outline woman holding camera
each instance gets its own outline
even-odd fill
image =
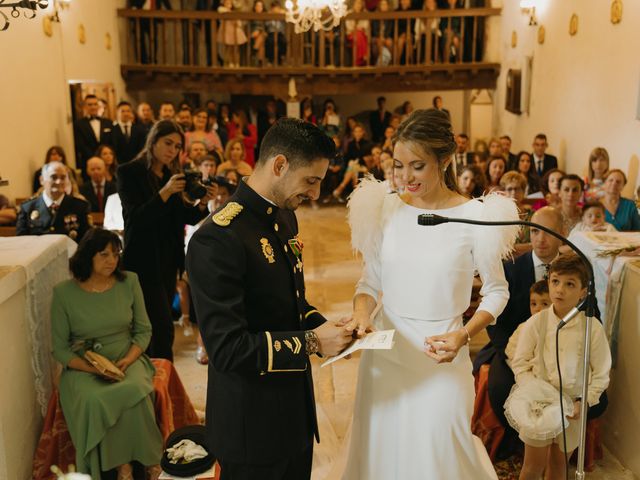
[[[69,263],[73,278],[60,283],[54,287],[51,311],[53,355],[64,367],[59,384],[60,401],[76,454],[76,465],[79,472],[90,474],[92,479],[100,480],[102,471],[117,469],[118,480],[133,480],[131,462],[138,461],[147,467],[147,479],[156,480],[159,474],[163,439],[156,423],[153,401],[153,378],[155,370],[149,358],[143,353],[152,334],[136,273],[122,271],[120,257],[121,244],[118,235],[107,230],[92,229],[83,238]],[[124,374],[117,382],[112,375],[103,373],[87,360],[89,352],[100,355],[117,366]]]
[[[176,290],[177,277],[184,268],[184,224],[195,224],[207,215],[207,202],[215,197],[214,187],[207,187],[207,193],[197,205],[184,193],[187,183],[179,168],[179,155],[184,145],[184,135],[180,126],[172,120],[163,120],[155,124],[148,135],[145,147],[134,160],[121,166],[118,171],[118,192],[122,202],[124,222],[124,265],[126,269],[138,273],[147,310],[152,327],[152,336],[147,353],[152,357],[173,360],[172,348],[174,336],[174,330],[171,312],[171,303]]]

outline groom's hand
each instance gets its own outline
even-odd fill
[[[352,332],[346,329],[345,326],[337,324],[328,321],[312,331],[317,335],[319,342],[319,352],[325,356],[334,356],[343,351],[352,340]]]

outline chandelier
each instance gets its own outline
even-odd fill
[[[11,8],[10,14],[12,18],[17,19],[21,14],[28,19],[33,19],[36,15],[36,8],[45,9],[48,5],[48,0],[23,0],[10,3],[6,3],[6,0],[0,0],[0,8]],[[1,9],[0,12],[0,31],[4,31],[8,29],[10,23],[9,18]]]
[[[320,30],[330,30],[339,25],[340,21],[347,13],[347,7],[344,0],[287,0],[285,3],[287,21],[294,24],[294,29],[295,33],[302,33],[308,31],[312,28],[316,32]]]

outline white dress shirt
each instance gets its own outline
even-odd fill
[[[49,208],[54,204],[58,207],[60,206],[64,198],[64,194],[60,196],[57,200],[54,200],[49,197],[45,191],[42,191],[42,196],[46,206]]]
[[[538,157],[538,156],[534,154],[533,156],[534,160],[534,165],[537,172],[542,172],[544,169],[544,157]]]
[[[535,277],[535,281],[537,282],[545,279],[548,269],[545,265],[545,263],[536,255],[534,251],[532,251],[532,258],[534,269]],[[547,265],[550,265],[550,261]]]
[[[100,120],[98,118],[94,118],[89,120],[90,125],[98,142],[100,142],[100,133],[101,127],[100,129],[101,124]]]

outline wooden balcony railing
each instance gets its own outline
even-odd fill
[[[209,76],[216,78],[228,76],[241,78],[246,75],[260,77],[300,75],[308,79],[318,76],[353,76],[368,75],[374,78],[392,74],[408,75],[413,74],[448,73],[450,77],[456,72],[467,71],[477,75],[482,72],[495,83],[500,65],[483,61],[487,18],[501,14],[499,8],[453,9],[452,10],[361,13],[351,13],[332,31],[294,33],[293,25],[285,21],[284,13],[221,13],[198,11],[137,10],[125,9],[118,10],[118,15],[125,24],[123,75],[127,79],[136,73]]]

